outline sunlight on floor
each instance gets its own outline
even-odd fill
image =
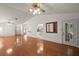
[[[43,44],[44,43],[38,43],[37,46],[38,46],[37,53],[39,54],[43,52],[43,47],[44,49]]]
[[[27,41],[27,35],[24,35],[24,40]]]
[[[11,54],[13,51],[13,49],[11,48],[7,49],[6,52],[7,54]]]

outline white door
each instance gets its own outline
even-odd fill
[[[64,20],[63,23],[63,44],[69,45],[72,46],[77,46],[77,21],[75,20]]]

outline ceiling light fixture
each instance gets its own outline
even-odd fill
[[[40,3],[33,3],[32,6],[33,7],[28,10],[34,14],[32,15],[41,14],[43,12],[45,12],[45,10],[40,7]]]

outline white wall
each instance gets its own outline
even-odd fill
[[[79,19],[77,22],[77,31],[78,29],[77,35],[78,33],[77,37],[78,39],[77,40],[77,44],[79,48]]]
[[[27,31],[27,35],[30,36],[32,36],[38,38],[44,39],[50,41],[57,42],[58,43],[62,43],[62,21],[65,20],[74,20],[79,19],[79,14],[77,13],[73,13],[71,14],[61,14],[47,15],[39,15],[32,18],[25,22],[24,24],[26,24],[26,27],[30,29],[30,31]],[[57,21],[58,23],[58,33],[46,33],[46,29],[45,26],[46,28],[46,23],[49,22],[54,22],[52,21]],[[39,35],[37,32],[37,25],[40,24],[44,24],[44,28],[43,32]]]
[[[0,36],[15,36],[15,34],[23,34],[22,28],[23,29],[21,24],[16,25],[14,24],[4,23],[0,23]]]
[[[0,4],[0,25],[2,28],[2,33],[0,30],[0,36],[4,36],[2,35],[7,36],[14,35],[15,33],[15,28],[14,30],[15,26],[16,25],[10,25],[4,23],[7,23],[9,21],[10,21],[16,24],[20,24],[24,22],[24,20],[27,20],[28,16],[27,18],[26,13],[16,9],[9,7],[8,7],[4,5]],[[13,18],[18,18],[18,20],[17,21]]]
[[[0,36],[11,36],[15,35],[15,25],[9,24],[0,24],[0,28],[2,28],[0,31]]]

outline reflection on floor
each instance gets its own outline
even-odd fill
[[[65,45],[52,42],[43,40],[41,39],[39,39],[31,37],[27,37],[27,39],[25,36],[26,39],[23,38],[25,37],[19,35],[16,41],[16,36],[10,36],[4,37],[0,37],[0,55],[5,56],[57,56],[72,55],[79,55],[79,48],[74,47]]]

